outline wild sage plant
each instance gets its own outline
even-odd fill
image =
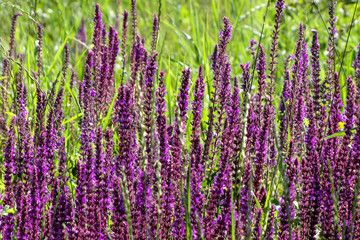
[[[27,69],[23,63],[26,56],[18,52],[15,37],[16,24],[22,14],[15,14],[12,19],[9,50],[2,52],[0,132],[7,140],[3,147],[2,182],[5,187],[0,193],[0,236],[4,239],[360,239],[360,207],[359,203],[360,165],[360,48],[353,63],[354,75],[346,77],[346,101],[341,100],[340,72],[336,72],[336,32],[335,1],[329,4],[330,26],[325,69],[321,69],[319,34],[313,29],[310,43],[306,42],[305,27],[301,22],[294,53],[286,58],[284,72],[278,73],[279,42],[286,6],[283,0],[277,0],[274,30],[271,36],[271,46],[268,53],[261,42],[251,41],[249,47],[253,62],[241,64],[242,76],[233,76],[230,56],[235,54],[228,46],[234,32],[228,18],[223,18],[224,25],[211,57],[212,81],[205,81],[204,66],[183,69],[174,109],[170,113],[166,97],[167,93],[166,72],[159,68],[156,49],[160,21],[154,14],[151,46],[148,50],[137,29],[137,2],[131,0],[131,15],[124,10],[120,38],[115,28],[104,24],[99,4],[95,6],[94,26],[91,49],[87,49],[83,75],[71,68],[71,54],[84,49],[76,45],[74,51],[67,42],[64,46],[64,63],[61,71],[47,92],[43,90],[44,82],[49,80],[43,69],[43,38],[45,29],[37,22],[37,69]],[[85,26],[83,21],[76,37],[81,42],[86,42]],[[35,111],[29,111],[29,94],[35,95]],[[275,85],[283,80],[283,87],[278,95],[275,90]],[[128,29],[131,25],[131,43],[128,43]],[[203,116],[203,108],[209,108],[208,116]],[[25,77],[31,78],[32,87],[25,81]],[[326,71],[325,79],[321,79],[320,71]],[[204,101],[207,93],[211,102]],[[32,94],[28,89],[36,89]]]

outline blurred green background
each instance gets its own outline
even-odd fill
[[[194,79],[200,65],[205,66],[206,80],[211,81],[210,63],[209,58],[212,52],[222,26],[222,17],[227,16],[234,27],[233,36],[228,48],[229,59],[232,64],[233,76],[242,74],[238,64],[251,61],[251,56],[248,46],[251,39],[258,41],[261,31],[268,2],[264,0],[239,1],[233,0],[161,0],[161,9],[160,33],[157,48],[160,60],[159,68],[166,71],[166,79],[169,107],[174,104],[174,97],[177,93],[179,76],[183,67],[188,66],[192,68]],[[122,13],[124,9],[130,10],[130,0],[101,0],[97,1],[89,0],[76,1],[68,0],[57,1],[51,0],[16,0],[2,2],[0,6],[1,13],[0,18],[1,26],[0,31],[1,43],[8,48],[11,17],[14,13],[23,12],[24,16],[19,18],[16,33],[17,48],[26,55],[26,65],[30,68],[35,65],[36,26],[34,22],[39,21],[44,27],[44,69],[49,68],[53,64],[50,81],[53,81],[62,64],[62,56],[54,63],[54,57],[67,37],[71,47],[76,45],[75,37],[81,23],[84,19],[87,33],[87,43],[91,48],[91,38],[93,26],[94,7],[96,3],[100,4],[104,22],[110,25],[116,26],[119,13],[122,20]],[[304,1],[285,1],[286,7],[284,21],[280,31],[279,48],[279,60],[276,91],[281,91],[282,81],[283,63],[285,58],[294,51],[300,21],[306,25],[306,37],[310,46],[311,36],[311,29],[318,29],[321,46],[321,62],[324,66],[328,36],[327,30],[321,17],[328,23],[328,1],[316,1],[318,10],[312,0]],[[338,29],[337,44],[338,54],[342,57],[355,8],[356,1],[338,1],[336,12],[338,18],[337,25]],[[147,39],[146,44],[150,47],[152,20],[153,14],[159,12],[159,0],[137,0],[139,34]],[[344,62],[344,69],[348,75],[353,71],[351,67],[360,38],[360,11],[356,11],[355,21],[348,44]],[[270,35],[273,29],[275,12],[275,1],[271,0],[265,22],[264,35],[262,42],[268,55],[271,40]],[[84,58],[79,58],[81,52],[72,54],[71,64],[81,76]],[[115,75],[120,76],[120,57]],[[46,82],[44,88],[48,88],[52,83]],[[344,75],[341,73],[341,82],[344,83]],[[341,68],[338,63],[337,69]],[[323,67],[322,76],[325,72]],[[122,30],[118,29],[120,35]]]

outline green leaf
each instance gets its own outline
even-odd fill
[[[15,212],[14,208],[10,208],[12,209],[8,209],[7,212],[8,213],[16,214],[15,213]]]
[[[88,51],[88,50],[92,50],[90,49],[85,49],[78,59],[75,65],[75,69],[76,68],[81,64],[82,64],[82,60],[85,55]]]
[[[67,123],[72,121],[84,115],[82,114],[84,113],[80,113],[71,118],[67,120],[62,123],[63,125],[67,124]]]
[[[7,114],[11,117],[13,117],[17,115],[11,112],[6,112],[6,114]]]
[[[82,110],[78,101],[78,99],[74,93],[73,92],[69,85],[69,84],[66,80],[65,85],[66,90],[70,93],[70,94],[75,101],[78,107],[80,112],[82,112]]]
[[[261,224],[262,228],[264,227],[267,221],[268,217],[268,215],[270,207],[270,201],[272,193],[273,186],[275,177],[274,176],[268,190],[266,199],[264,208],[264,212],[265,214],[263,216]]]
[[[231,239],[234,240],[235,240],[235,218],[234,209],[235,211],[233,201],[233,196],[232,194],[231,205]]]
[[[309,124],[309,121],[306,117],[304,120],[305,127],[306,125],[308,128]]]
[[[254,198],[256,202],[256,204],[258,209],[261,209],[261,206],[253,191],[252,192],[251,191],[252,195]]]
[[[54,58],[52,63],[49,68],[45,76],[44,80],[46,80],[50,74],[51,71],[54,67],[57,61],[60,56],[60,55],[64,48],[71,32],[72,32],[72,29],[71,29],[60,48],[58,50]]]
[[[103,131],[105,131],[105,129],[106,129],[109,122],[109,121],[111,114],[112,110],[114,106],[115,101],[117,97],[117,91],[116,91],[111,104],[109,108],[106,116],[103,121]]]
[[[341,137],[345,135],[346,135],[345,131],[341,131],[339,132],[338,132],[334,134],[330,135],[326,137],[325,136],[325,140],[331,139],[337,137]],[[354,132],[356,131],[356,128],[352,128],[351,131]]]
[[[71,137],[71,135],[69,135],[65,138],[65,142],[67,142]]]
[[[329,136],[326,137],[325,140],[332,139],[330,138],[340,137],[345,135],[345,132],[343,131],[339,132],[338,132]]]
[[[273,204],[276,206],[280,206],[280,203],[278,199],[274,198],[275,199],[272,199],[271,203],[272,201],[272,205]]]
[[[3,210],[0,214],[0,216],[5,216],[9,214],[9,213],[14,214],[15,214],[15,212],[14,208],[9,208],[8,204],[7,206],[6,204],[3,208]]]

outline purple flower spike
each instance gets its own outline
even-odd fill
[[[218,55],[218,44],[216,44],[214,48],[213,54],[211,55],[210,59],[212,62],[211,69],[213,70],[215,69],[217,65]]]
[[[129,233],[128,224],[126,220],[126,213],[124,200],[123,195],[123,190],[121,187],[119,178],[115,176],[113,176],[114,180],[113,179],[114,184],[113,197],[113,211],[112,220],[113,224],[111,229],[113,233],[113,238],[118,239],[129,239]]]
[[[208,127],[206,135],[206,141],[204,147],[203,158],[206,163],[210,154],[211,142],[217,142],[213,135],[215,122],[215,113],[219,109],[225,111],[225,109],[221,109],[221,107],[217,106],[219,95],[219,90],[224,89],[221,85],[224,79],[226,83],[230,77],[231,70],[229,70],[230,65],[226,64],[227,60],[226,52],[227,46],[231,38],[232,30],[232,26],[230,26],[228,18],[224,17],[223,19],[224,25],[223,29],[220,33],[219,38],[219,43],[215,47],[214,53],[211,58],[212,60],[212,67],[214,75],[214,79],[213,86],[215,90],[211,97],[210,101],[211,101],[209,116]],[[216,133],[219,133],[219,128],[222,124],[221,123],[217,125]],[[218,146],[214,146],[215,149]],[[220,120],[222,117],[220,115]]]
[[[15,161],[16,157],[15,138],[15,131],[14,127],[16,124],[16,118],[14,117],[11,121],[10,128],[8,134],[8,139],[4,152],[4,162],[5,172],[4,177],[5,193],[5,197],[3,200],[3,205],[6,206],[12,207],[14,202],[14,194],[12,184],[12,175],[15,174]]]
[[[241,149],[242,135],[242,129],[243,123],[240,122],[241,117],[240,106],[240,97],[239,80],[236,76],[234,79],[234,88],[231,101],[232,101],[232,112],[233,110],[232,116],[234,123],[234,135],[233,156],[232,155],[233,163],[233,173],[232,171],[233,179],[233,185],[234,183],[236,187],[240,185],[240,173],[241,167],[240,162],[239,153]]]
[[[241,88],[244,92],[245,91],[250,87],[250,81],[251,77],[250,72],[250,63],[246,63],[244,66],[244,64],[240,64],[240,66],[243,72],[241,79]]]
[[[259,96],[259,100],[261,103],[264,97],[265,97],[266,83],[265,84],[266,78],[265,72],[266,70],[266,56],[262,45],[258,46],[260,47],[258,59],[256,68],[258,75],[258,82]]]
[[[152,111],[153,95],[155,79],[155,75],[157,68],[157,54],[154,54],[148,61],[146,67],[144,76],[145,80],[145,89],[143,103],[144,117],[144,121],[146,136],[145,135],[146,152],[148,176],[152,178],[155,171],[153,171],[154,165],[155,160],[153,155],[152,144],[153,135],[152,132],[153,116]]]
[[[319,217],[320,191],[320,166],[321,166],[318,155],[317,148],[318,141],[317,138],[317,128],[314,110],[314,105],[312,99],[308,97],[307,102],[307,116],[309,123],[309,127],[307,131],[305,136],[306,150],[306,157],[302,159],[301,164],[301,181],[303,185],[301,192],[302,192],[302,199],[300,203],[301,209],[301,218],[300,224],[302,228],[300,231],[300,237],[306,238],[309,237],[313,238],[316,234],[316,226],[318,222]]]
[[[318,113],[320,106],[320,101],[319,103],[320,97],[320,80],[321,82],[320,75],[320,64],[319,59],[320,49],[320,45],[318,41],[318,33],[316,30],[312,30],[313,34],[312,44],[311,51],[311,71],[313,88],[314,102],[315,113],[318,115],[320,113]]]
[[[211,163],[213,167],[214,159],[214,158],[218,151],[220,142],[219,139],[221,136],[221,132],[225,129],[225,125],[226,115],[228,109],[231,104],[231,88],[230,84],[231,74],[231,65],[228,61],[224,67],[223,71],[222,72],[221,81],[219,85],[218,84],[219,89],[218,96],[218,102],[216,111],[218,116],[217,116],[214,128],[215,128],[215,132],[212,157]]]
[[[53,217],[53,222],[51,231],[51,235],[52,239],[65,239],[65,236],[70,233],[71,235],[72,231],[70,227],[70,229],[65,226],[70,223],[70,225],[72,220],[71,211],[71,202],[72,196],[69,196],[69,191],[68,186],[64,186],[61,194],[58,201],[58,207],[56,208],[56,212],[53,214],[52,219]]]
[[[334,64],[335,58],[335,50],[336,38],[335,38],[337,30],[335,24],[336,20],[335,13],[336,1],[331,1],[329,4],[329,18],[330,16],[329,22],[330,26],[328,28],[329,36],[328,43],[328,47],[327,49],[328,53],[326,61],[326,72],[325,76],[326,76],[322,85],[322,99],[323,99],[329,103],[331,100],[331,94],[330,94],[333,90],[335,86],[333,86],[335,74]]]
[[[212,68],[214,68],[214,78],[215,82],[214,83],[214,87],[215,87],[220,83],[223,69],[227,60],[226,52],[227,46],[228,45],[231,38],[231,35],[233,30],[229,23],[229,19],[225,17],[223,19],[224,25],[223,29],[220,33],[219,38],[219,42],[217,45],[217,55],[216,53],[217,58],[216,65]],[[215,60],[214,54],[213,55],[213,60],[214,58]],[[212,61],[215,62],[214,60]]]
[[[122,64],[123,62],[122,71],[121,80],[123,81],[124,76],[125,72],[126,58],[127,58],[126,54],[127,46],[127,40],[128,22],[128,14],[127,10],[124,10],[123,16],[122,33],[121,46]]]
[[[11,29],[10,35],[9,52],[9,56],[14,58],[16,57],[15,42],[15,34],[17,19],[17,17],[22,16],[24,15],[21,13],[17,13],[12,16]]]
[[[158,35],[159,25],[159,20],[156,14],[154,14],[153,19],[153,26],[152,39],[151,48],[151,52],[154,52],[156,48]]]
[[[161,238],[169,239],[172,226],[172,216],[174,209],[173,185],[172,181],[173,173],[172,163],[170,162],[169,155],[169,148],[167,132],[167,128],[166,117],[165,113],[166,109],[165,94],[166,94],[164,78],[164,71],[161,71],[159,77],[159,87],[156,93],[157,97],[156,105],[157,117],[156,121],[157,129],[157,133],[159,137],[159,154],[161,166],[162,185],[161,196],[161,209],[162,214],[161,219],[160,233]]]
[[[339,195],[339,201],[343,202],[339,208],[339,212],[341,223],[340,223],[347,233],[349,231],[349,227],[351,223],[352,215],[352,206],[354,197],[352,189],[354,189],[357,183],[357,182],[352,181],[357,178],[356,169],[352,160],[353,158],[351,148],[352,130],[354,126],[355,102],[355,90],[352,78],[350,77],[346,80],[347,86],[347,92],[345,112],[345,124],[344,129],[345,135],[342,140],[342,144],[340,147],[338,158],[336,165],[337,168],[335,172],[338,173],[338,179],[339,183],[338,188],[340,192]],[[345,222],[345,225],[342,223]]]
[[[240,234],[245,237],[250,235],[250,227],[252,216],[250,207],[251,203],[250,199],[251,195],[250,183],[251,173],[251,163],[247,161],[246,163],[245,161],[245,168],[243,174],[243,184],[244,184],[239,195],[238,206],[238,213],[242,229]]]
[[[41,74],[43,70],[42,67],[43,67],[42,58],[42,54],[43,36],[43,26],[40,25],[40,23],[37,23],[37,33],[38,43],[37,60],[37,64],[38,70],[37,75],[37,79],[41,84]]]
[[[107,225],[108,217],[106,202],[106,197],[109,193],[108,190],[108,186],[104,180],[106,174],[104,170],[105,169],[104,162],[105,164],[104,156],[102,148],[102,139],[103,133],[101,127],[96,128],[95,152],[94,175],[96,187],[95,190],[95,203],[94,203],[96,207],[95,211],[96,221],[96,230],[97,228],[96,237],[98,239],[105,239]]]
[[[85,26],[85,19],[82,19],[82,20],[76,35],[76,38],[83,43],[86,43],[87,41],[87,34]],[[83,46],[79,44],[80,49],[84,47]]]
[[[269,68],[269,85],[267,88],[267,97],[270,103],[270,113],[269,118],[271,119],[269,128],[274,130],[274,125],[276,120],[275,111],[276,108],[274,104],[275,98],[274,99],[275,93],[275,81],[277,68],[278,58],[278,50],[279,50],[278,46],[279,42],[278,41],[280,33],[280,29],[283,19],[283,14],[285,7],[285,0],[277,0],[275,7],[276,9],[275,19],[275,23],[273,31],[271,37],[271,44],[269,56],[270,60],[268,70]],[[269,152],[270,164],[274,165],[276,161],[277,149],[276,151],[275,142],[272,131],[270,131],[269,142]]]
[[[253,39],[249,41],[250,45],[248,48],[250,51],[251,49],[251,54],[254,60],[256,56],[256,52],[254,47],[257,45],[257,42]]]
[[[255,220],[253,231],[253,239],[256,240],[260,240],[261,238],[261,229],[262,231],[261,227],[262,213],[263,212],[261,208],[260,209],[256,209],[255,212],[256,216],[254,217],[257,217],[253,220]]]
[[[277,53],[279,49],[278,48],[279,31],[283,20],[282,21],[283,16],[283,12],[285,8],[285,1],[283,0],[279,0],[276,2],[275,9],[276,7],[275,22],[274,29],[272,34],[271,37],[272,38],[270,50],[270,59],[269,68],[270,72],[269,76],[270,80],[269,95],[271,97],[273,97],[274,85],[274,81],[275,77],[274,75],[277,69],[276,70],[277,60],[278,54]]]
[[[224,26],[223,31],[220,32],[219,41],[220,39],[219,46],[219,55],[220,57],[224,57],[223,53],[224,54],[225,54],[226,48],[231,38],[232,33],[233,29],[234,28],[230,25],[229,20],[229,19],[225,17],[223,18]],[[228,59],[222,59],[226,61]]]
[[[3,216],[1,220],[1,225],[2,230],[0,233],[2,233],[2,236],[4,240],[9,240],[14,239],[14,235],[13,231],[15,226],[14,216],[12,213],[8,213],[8,215],[7,216]]]
[[[129,200],[131,207],[135,201],[135,194],[134,183],[133,179],[135,179],[135,169],[137,158],[136,127],[132,109],[133,104],[131,88],[123,85],[118,89],[118,99],[115,106],[116,120],[117,125],[118,123],[119,149],[117,157],[116,155],[115,170],[117,176],[123,176],[122,178],[127,180],[127,190],[129,193]],[[123,172],[125,175],[124,177]]]
[[[66,80],[68,68],[69,68],[70,56],[69,44],[67,41],[64,48],[64,63],[62,71],[63,71],[63,76],[64,80]]]
[[[24,191],[29,190],[27,184],[22,181],[19,181],[17,200],[16,203],[18,211],[17,212],[16,217],[18,220],[18,227],[17,238],[20,239],[29,239],[30,235],[29,233],[31,226],[29,214],[29,205],[30,199],[29,194],[24,193]]]
[[[113,94],[111,93],[115,93],[115,67],[117,56],[119,52],[119,48],[120,44],[118,36],[118,34],[114,28],[110,26],[109,30],[109,34],[108,53],[109,53],[108,60],[109,58],[108,67],[108,72],[107,87],[108,91],[107,104],[108,102],[109,104],[112,99]]]
[[[171,146],[170,148],[171,152],[171,162],[173,166],[173,177],[175,192],[174,190],[175,205],[173,227],[173,234],[174,238],[179,239],[186,239],[185,218],[185,214],[182,196],[181,195],[180,183],[183,179],[183,157],[182,159],[183,147],[181,141],[181,133],[179,120],[181,119],[178,116],[178,111],[175,111],[175,120],[172,128],[169,128],[168,131],[173,130],[173,133],[171,133],[171,140],[170,138]]]
[[[294,239],[295,236],[292,227],[295,215],[294,203],[296,191],[296,182],[298,178],[298,160],[293,158],[294,152],[295,151],[294,146],[294,141],[292,138],[289,143],[289,149],[285,161],[286,168],[286,172],[284,178],[284,190],[283,195],[280,201],[281,207],[280,205],[279,219],[280,217],[279,236],[280,239]]]
[[[357,48],[358,50],[355,60],[352,66],[353,66],[355,73],[355,79],[357,90],[359,93],[360,91],[360,43]]]
[[[271,209],[269,214],[268,219],[267,227],[265,233],[265,238],[266,240],[270,240],[274,239],[275,231],[275,206],[276,205],[272,204],[270,209]]]
[[[136,34],[137,22],[137,9],[136,4],[137,0],[131,0],[131,5],[132,21],[132,30],[133,40],[133,44],[134,44],[136,39],[137,33]]]
[[[159,85],[157,93],[156,91],[157,98],[156,105],[157,117],[156,122],[160,143],[160,161],[162,165],[162,167],[166,167],[168,163],[168,149],[167,136],[166,115],[165,117],[166,107],[165,96],[166,92],[165,88],[164,75],[165,75],[164,71],[161,71],[159,77]]]
[[[95,52],[95,57],[101,49],[102,32],[103,30],[102,17],[99,4],[96,4],[95,9],[95,16],[93,20],[95,24],[94,28],[93,37],[93,42],[92,42],[94,46],[93,49],[94,54]]]
[[[1,102],[2,102],[0,106],[0,128],[1,134],[6,134],[7,130],[7,122],[6,124],[7,116],[5,112],[6,112],[6,108],[8,104],[8,93],[2,88],[0,91],[0,96],[2,100]],[[10,73],[10,60],[4,58],[2,64],[2,68],[1,77],[3,78],[0,82],[2,86],[6,89],[8,88],[10,81],[9,82],[10,78],[9,79]]]
[[[202,156],[202,152],[203,148],[200,139],[200,127],[202,115],[203,106],[203,102],[205,94],[205,87],[204,80],[203,69],[200,65],[199,72],[199,76],[195,83],[195,87],[194,100],[192,104],[193,117],[192,126],[191,149],[191,171],[192,169],[191,176],[191,202],[191,216],[192,230],[194,238],[201,239],[204,229],[202,215],[204,204],[205,199],[203,194],[201,190],[202,186],[201,185],[203,180],[205,163],[203,161]]]
[[[15,199],[15,190],[12,184],[12,176],[15,175],[15,161],[16,157],[15,138],[15,132],[14,127],[16,124],[16,119],[15,117],[11,120],[10,129],[8,132],[8,140],[4,152],[4,165],[5,169],[4,176],[4,184],[5,186],[4,197],[0,196],[3,202],[2,205],[10,208],[14,207]],[[14,223],[14,216],[11,212],[7,214],[9,215],[5,216],[4,215],[0,217],[0,234],[2,234],[3,238],[8,240],[12,239],[13,235]],[[0,209],[1,214],[3,209]]]
[[[269,131],[270,119],[269,117],[270,113],[270,106],[266,105],[263,113],[263,117],[262,117],[264,120],[263,125],[260,132],[257,140],[259,144],[255,145],[256,153],[256,158],[254,178],[253,182],[254,192],[259,200],[260,198],[260,187],[263,173],[263,169],[267,160],[268,156],[267,155],[268,149],[267,144]]]
[[[360,51],[358,51],[355,62],[354,62],[353,66],[355,70],[356,93],[355,96],[355,122],[356,126],[359,126],[360,126],[360,76]],[[354,161],[353,164],[355,169],[359,169],[360,167],[360,131],[359,127],[357,127],[357,129],[354,135],[352,148]],[[358,205],[356,212],[356,216],[353,216],[353,217],[357,223],[360,219],[360,211],[359,202]],[[360,237],[360,224],[355,225],[355,233],[356,231],[358,237]],[[358,181],[358,176],[357,175],[354,179],[354,183]],[[360,49],[360,45],[359,44],[358,49]]]
[[[187,114],[188,106],[189,90],[191,75],[191,70],[189,69],[184,69],[182,72],[182,79],[178,97],[177,96],[179,110],[180,112],[180,117],[183,130],[185,130],[187,118],[186,116]]]

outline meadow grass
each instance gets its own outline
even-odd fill
[[[239,1],[229,0],[219,1],[213,0],[193,1],[161,1],[160,33],[157,48],[159,55],[159,69],[167,69],[166,85],[169,93],[167,97],[167,103],[171,110],[175,102],[170,101],[177,93],[179,74],[185,65],[195,69],[200,65],[205,66],[205,79],[211,83],[211,75],[209,58],[214,48],[222,24],[221,20],[223,16],[227,16],[234,27],[234,33],[229,45],[231,50],[230,59],[234,66],[252,60],[248,50],[249,41],[253,39],[258,41],[268,1]],[[2,14],[0,20],[4,23],[0,31],[3,46],[7,46],[9,40],[7,37],[10,31],[10,24],[12,15],[21,9],[26,14],[20,19],[16,39],[20,49],[26,51],[26,62],[29,69],[36,63],[35,58],[27,57],[35,55],[36,31],[34,21],[40,21],[45,28],[44,47],[44,67],[49,68],[55,63],[55,69],[61,69],[63,58],[59,58],[54,61],[54,57],[67,38],[70,44],[74,46],[76,33],[83,19],[85,19],[89,48],[92,30],[93,7],[97,1],[16,1],[5,1],[1,3]],[[311,29],[318,29],[322,50],[327,45],[328,33],[320,16],[321,13],[327,19],[328,1],[315,1],[317,8],[313,1],[289,1],[281,30],[282,41],[279,42],[280,53],[277,78],[280,83],[275,86],[278,93],[282,89],[281,76],[283,69],[283,63],[287,55],[294,52],[294,43],[297,37],[297,26],[300,21],[306,26],[306,36],[311,36]],[[340,1],[338,5],[336,14],[338,18],[339,34],[337,45],[342,60],[356,1]],[[138,26],[140,34],[147,39],[151,38],[152,15],[159,12],[159,1],[145,1],[138,4]],[[348,76],[352,71],[351,64],[356,55],[357,37],[360,32],[359,22],[360,13],[356,10],[354,25],[348,43],[344,59],[344,70]],[[121,12],[125,9],[130,9],[130,1],[118,1],[119,5],[114,1],[100,1],[105,21],[112,25],[116,25],[117,19],[117,11]],[[262,43],[265,49],[269,49],[271,41],[270,36],[274,21],[273,17],[275,12],[274,8],[270,6],[264,30]],[[84,71],[79,57],[72,55],[72,63],[78,72]],[[44,88],[48,89],[56,76],[55,70],[51,74],[50,81],[46,81]],[[234,75],[239,75],[241,72],[240,68],[233,68]],[[339,80],[344,84],[345,77],[342,73]],[[323,54],[327,52],[321,52],[321,59],[325,59]],[[322,70],[321,77],[326,73]],[[83,52],[77,52],[80,57]],[[117,74],[121,71],[118,67]],[[36,16],[34,11],[36,5]]]

